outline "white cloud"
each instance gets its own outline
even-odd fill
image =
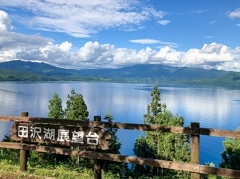
[[[234,18],[240,18],[240,8],[238,8],[233,11],[229,12],[228,16],[229,14],[229,17]]]
[[[10,18],[9,18],[7,13],[4,11],[0,10],[0,31],[5,31],[10,30],[11,26],[11,22]]]
[[[116,49],[114,55],[113,60],[113,64],[119,66],[124,66],[128,65],[141,64],[148,63],[150,62],[152,58],[155,53],[155,51],[148,47],[146,49],[142,49],[138,51],[132,49],[120,48]]]
[[[132,40],[129,40],[130,42],[135,43],[146,45],[149,44],[147,45],[156,44],[162,45],[158,48],[161,48],[167,46],[174,48],[177,48],[178,46],[178,44],[173,42],[166,42],[154,39],[136,39]]]
[[[11,49],[2,51],[0,49],[0,62],[3,62],[11,60],[16,58],[16,52],[13,50],[9,50]]]
[[[53,41],[52,39],[46,38],[36,35],[26,35],[13,32],[5,31],[7,32],[0,32],[0,50],[3,49],[15,49],[19,48],[32,49],[48,43]]]
[[[210,20],[209,24],[214,24],[218,22],[215,20],[211,21]]]
[[[93,62],[91,63],[98,62],[103,62],[104,59],[110,59],[112,55],[112,51],[114,51],[114,47],[113,45],[105,44],[102,45],[97,42],[93,42],[89,41],[82,47],[81,47],[77,53],[77,57],[82,61],[87,62]]]
[[[155,54],[154,58],[155,57],[153,61],[154,63],[159,62],[163,63],[164,64],[169,64],[178,65],[180,62],[182,58],[183,52],[176,51],[176,50],[171,48],[167,46],[162,48]]]
[[[235,71],[240,72],[240,62],[224,62],[226,63],[221,63],[217,65],[216,64],[216,69],[219,70],[231,71]]]
[[[205,44],[200,49],[194,48],[190,49],[185,52],[183,51],[179,51],[172,47],[177,44],[170,42],[165,42],[153,39],[142,39],[130,40],[134,43],[151,44],[159,44],[164,46],[159,48],[159,50],[155,50],[149,47],[138,50],[125,48],[117,48],[113,45],[109,44],[102,44],[96,41],[94,42],[90,41],[86,43],[78,49],[75,48],[71,42],[67,41],[55,45],[53,39],[42,37],[38,35],[26,35],[9,31],[12,23],[9,24],[9,19],[6,13],[0,12],[5,15],[1,19],[1,27],[5,27],[0,32],[0,62],[2,62],[16,59],[20,59],[32,61],[40,61],[65,68],[115,68],[137,64],[148,64],[152,63],[157,64],[164,64],[177,66],[181,66],[204,67],[227,70],[239,71],[240,61],[240,47],[236,47],[235,49],[231,49],[225,45],[217,43]]]
[[[146,44],[156,44],[161,42],[159,40],[151,39],[136,39],[135,40],[131,40],[129,41],[133,43]]]
[[[80,59],[74,62],[79,65],[76,66],[88,67],[85,65],[92,65],[92,67],[111,68],[115,68],[123,66],[131,65],[136,64],[147,63],[151,60],[151,56],[155,53],[152,49],[148,47],[144,49],[137,51],[133,49],[121,48],[116,48],[112,45],[108,44],[100,44],[97,42],[91,42],[91,41],[86,43],[83,47],[81,47],[77,53],[77,55],[76,59]]]
[[[219,63],[228,61],[232,61],[234,59],[227,46],[220,44],[214,43],[210,43],[212,44],[204,44],[202,48],[203,49],[191,49],[186,52],[183,58],[183,63],[186,65],[201,65],[211,63]]]
[[[10,0],[12,1],[7,1],[1,4],[1,6],[6,8],[13,7],[21,8],[28,13],[32,13],[32,16],[25,16],[20,14],[16,19],[21,19],[20,22],[33,28],[39,29],[47,31],[59,32],[63,32],[75,37],[84,38],[88,37],[95,33],[104,29],[115,28],[124,29],[132,29],[136,26],[141,26],[140,24],[147,20],[154,19],[157,21],[163,18],[165,14],[163,11],[158,11],[151,7],[146,7],[142,5],[140,1],[132,1],[122,0],[114,1],[110,0],[100,1],[96,0],[84,1],[55,1],[51,0],[45,1],[40,1],[30,0],[26,1],[18,0]]]
[[[228,49],[227,46],[220,44],[214,43],[210,43],[212,44],[204,44],[201,50],[201,53],[208,54],[216,54],[223,53],[227,52]]]
[[[63,42],[63,43],[59,45],[59,47],[63,52],[67,52],[71,49],[72,45],[73,44],[67,41],[65,42]]]
[[[158,11],[151,7],[143,7],[143,14],[147,15],[147,17],[151,17],[149,16],[151,15],[157,19],[162,19],[166,14],[166,12],[162,11]]]
[[[170,23],[172,21],[166,20],[160,20],[157,22],[161,25],[166,25]]]

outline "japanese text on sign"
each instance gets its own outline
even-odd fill
[[[89,145],[98,145],[99,143],[99,136],[96,132],[92,131],[87,132],[79,130],[80,131],[75,130],[71,131],[68,129],[60,129],[50,128],[34,126],[27,127],[29,126],[23,126],[19,125],[18,127],[18,131],[17,133],[18,137],[25,138],[54,141],[61,142],[68,142],[73,143],[84,144],[84,138],[86,138],[86,143]]]

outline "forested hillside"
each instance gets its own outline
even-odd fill
[[[117,69],[109,69],[105,68],[97,69],[79,69],[81,70],[59,68],[45,63],[29,62],[17,60],[12,61],[0,63],[0,80],[3,81],[58,81],[62,80],[69,81],[103,81],[126,82],[145,82],[150,83],[158,81],[158,82],[171,83],[205,84],[218,85],[225,85],[240,86],[240,73],[236,72],[231,72],[216,70],[211,70],[199,68],[179,67],[174,67],[166,66],[155,64],[144,64],[125,67]]]

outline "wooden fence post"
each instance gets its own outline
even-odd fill
[[[23,149],[20,149],[20,171],[26,171],[27,169],[27,151]],[[28,116],[28,112],[23,112],[22,111],[21,116]],[[23,143],[22,140],[21,143]]]
[[[101,170],[101,160],[97,159],[94,159],[94,179],[102,179]],[[101,121],[101,116],[94,116],[94,121]],[[95,151],[98,151],[96,148]]]
[[[191,134],[191,160],[190,162],[194,164],[199,164],[200,162],[200,137],[199,132],[200,124],[196,122],[192,122],[191,124],[191,128],[194,130],[194,134]],[[200,174],[198,173],[191,173],[191,179],[200,179]]]

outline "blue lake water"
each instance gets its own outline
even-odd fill
[[[87,105],[89,113],[90,120],[96,115],[104,117],[107,113],[111,113],[114,117],[114,122],[143,123],[143,116],[146,112],[147,105],[151,102],[151,98],[150,94],[154,84],[122,83],[81,82],[0,82],[0,116],[18,116],[24,111],[29,112],[29,116],[42,117],[47,117],[49,101],[55,92],[62,98],[64,109],[67,96],[73,88],[78,93],[82,94]],[[199,122],[201,127],[221,129],[234,130],[240,126],[240,90],[236,89],[229,89],[221,87],[172,86],[166,85],[160,85],[161,101],[167,104],[167,108],[174,114],[185,117],[185,126],[190,125],[191,122]],[[217,137],[201,136],[200,141],[200,149],[201,163],[210,162],[214,162],[217,166],[221,160],[221,154],[223,150],[222,142],[224,138]],[[144,134],[141,131],[119,130],[118,135],[122,145],[121,153],[125,155],[133,155],[133,147],[136,138]],[[7,122],[0,122],[0,140],[5,134],[9,134],[11,124]]]

